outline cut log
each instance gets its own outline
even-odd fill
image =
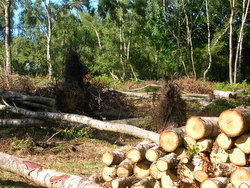
[[[229,179],[226,177],[218,177],[214,178],[211,178],[207,179],[203,182],[201,184],[200,188],[225,188],[229,182]]]
[[[209,151],[210,152],[212,148],[213,144],[213,139],[209,139],[203,138],[197,141],[197,145],[199,152],[203,152],[207,151],[207,152]]]
[[[192,162],[187,162],[189,163],[184,164],[186,163],[179,163],[177,166],[177,173],[180,180],[185,183],[191,184],[195,182],[194,175],[193,177],[194,164],[193,166]]]
[[[22,114],[26,116],[35,118],[61,120],[72,122],[75,122],[85,124],[93,128],[95,128],[101,130],[117,132],[123,133],[135,136],[141,138],[152,140],[154,142],[158,143],[159,141],[159,134],[158,134],[154,132],[145,130],[137,127],[125,124],[119,124],[106,122],[98,120],[82,115],[73,114],[61,113],[41,112],[35,112],[16,107],[9,106],[5,105],[0,105],[0,110],[4,111],[8,111],[14,113]]]
[[[147,160],[152,162],[157,160],[161,157],[167,154],[166,153],[160,146],[159,146],[157,145],[151,148],[146,151],[145,157]]]
[[[149,171],[151,163],[147,161],[142,161],[140,162],[135,164],[133,170],[133,172],[136,178],[144,178],[148,176],[150,176],[150,169]]]
[[[217,136],[216,141],[217,145],[225,150],[231,149],[234,143],[232,138],[227,136],[225,133],[221,133]]]
[[[250,130],[250,126],[248,126],[250,123],[250,107],[242,108],[244,107],[226,110],[221,113],[219,117],[218,123],[220,128],[222,131],[223,132],[230,137],[240,136],[242,134],[247,130]]]
[[[156,166],[159,170],[163,172],[167,170],[172,168],[177,165],[178,161],[177,159],[177,155],[175,153],[172,153],[168,154],[160,158],[156,161]]]
[[[244,153],[249,154],[250,152],[250,134],[243,134],[245,135],[242,135],[238,138],[236,139],[235,144],[237,147],[241,149]]]
[[[112,180],[111,184],[112,188],[123,188],[130,187],[134,184],[140,181],[139,179],[134,177],[135,176],[130,176],[132,177],[119,178]]]
[[[236,169],[235,169],[231,175],[230,177],[230,181],[234,186],[235,188],[239,188],[240,184],[250,179],[250,167],[240,167]]]
[[[213,93],[216,99],[217,98],[223,98],[232,99],[230,98],[236,99],[237,94],[234,92],[228,91],[214,90]]]
[[[193,116],[189,118],[186,123],[186,134],[196,140],[206,137],[213,137],[218,135],[219,133],[219,129],[217,124],[218,120],[218,118],[216,117],[203,117]]]
[[[171,130],[163,131],[160,135],[160,146],[167,152],[171,152],[178,148],[183,142],[183,138],[185,135],[185,127],[181,127],[179,128],[175,128]]]
[[[241,183],[239,188],[250,188],[250,179],[248,180],[247,180],[242,183]]]
[[[153,178],[158,180],[161,179],[162,176],[164,172],[160,171],[156,166],[156,162],[153,162],[150,166],[150,170],[149,168],[151,177],[153,177]]]
[[[225,163],[229,161],[229,155],[227,151],[221,148],[216,145],[214,145],[210,154],[210,158],[211,162],[216,164],[219,163]]]
[[[121,162],[117,169],[117,176],[121,178],[124,177],[129,177],[130,175],[133,171],[133,164],[129,159],[125,159],[125,160]]]
[[[36,184],[40,186],[54,188],[61,188],[59,187],[69,188],[73,187],[73,186],[77,188],[100,188],[103,187],[99,185],[93,181],[88,178],[84,178],[79,176],[67,174],[62,172],[58,172],[44,167],[38,164],[32,162],[25,159],[19,158],[0,152],[0,168],[3,168],[2,169],[19,175],[30,180]]]
[[[102,170],[102,177],[105,181],[109,182],[107,181],[113,181],[111,180],[115,179],[116,176],[117,166],[112,166],[108,167],[104,167]]]
[[[166,171],[168,172],[164,172],[162,176],[161,181],[162,188],[177,188],[179,185],[177,175],[171,172],[172,171]]]
[[[192,156],[188,150],[182,147],[177,148],[174,152],[176,155],[177,153],[177,160],[178,160],[182,163],[187,163],[191,160]]]
[[[194,166],[193,175],[195,179],[199,182],[203,182],[204,181],[208,178],[208,175],[203,167],[204,166],[204,162],[202,156],[198,155],[195,155],[193,158],[193,162]]]
[[[136,146],[132,148],[127,151],[126,156],[128,159],[134,163],[141,161],[144,159],[145,159],[145,154],[147,150],[157,145],[153,143],[151,144],[139,144]]]
[[[184,136],[183,141],[183,143],[184,147],[188,148],[192,147],[196,145],[196,140],[189,136]]]
[[[149,176],[150,177],[146,177],[141,180],[135,184],[134,185],[133,184],[131,188],[151,188],[153,187],[155,183],[155,179],[153,179],[153,178]]]
[[[103,164],[107,166],[113,165],[117,165],[121,163],[124,159],[125,161],[126,155],[126,153],[121,151],[108,151],[103,154],[101,159]]]
[[[245,166],[247,164],[247,160],[248,160],[245,153],[241,150],[238,148],[233,148],[233,149],[229,151],[229,156],[230,162],[236,165],[241,166]]]
[[[214,177],[229,177],[236,168],[237,168],[239,167],[231,163],[217,163],[219,164],[214,164],[213,167],[214,167],[213,174]]]
[[[40,126],[40,125],[44,124],[44,121],[33,119],[29,119],[25,118],[27,119],[0,119],[0,128],[20,128],[32,126],[32,127],[36,126]]]

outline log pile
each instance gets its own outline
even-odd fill
[[[102,178],[109,183],[109,187],[115,188],[138,187],[146,188],[161,187],[166,188],[189,187],[214,188],[234,187],[235,188],[250,188],[250,107],[238,107],[238,108],[226,110],[218,117],[203,117],[193,116],[188,119],[185,126],[164,131],[160,134],[159,143],[141,143],[133,147],[126,151],[109,151],[104,153],[101,160],[105,166],[102,171]]]

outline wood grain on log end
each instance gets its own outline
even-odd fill
[[[240,167],[236,169],[232,172],[232,173],[230,177],[230,182],[235,186],[233,187],[239,188],[240,184],[250,179],[250,167]]]

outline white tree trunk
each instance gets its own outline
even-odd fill
[[[79,177],[81,176],[72,175],[48,169],[40,165],[24,159],[15,157],[7,154],[5,153],[0,152],[0,168],[10,172],[15,173],[19,175],[32,181],[38,185],[45,187],[62,188],[60,187],[69,188],[100,188],[103,187],[99,185],[87,178]]]
[[[8,106],[4,105],[0,105],[0,110],[13,112],[14,113],[22,114],[31,117],[36,118],[40,118],[44,119],[47,118],[57,120],[63,120],[71,122],[75,122],[85,124],[91,127],[101,130],[111,131],[115,132],[119,132],[135,136],[141,138],[152,140],[154,142],[158,143],[159,141],[159,134],[158,134],[154,132],[142,129],[131,125],[114,123],[106,122],[98,120],[82,115],[71,114],[61,113],[41,112],[35,112],[16,107]]]

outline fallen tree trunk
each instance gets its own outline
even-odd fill
[[[21,114],[31,117],[40,119],[48,119],[46,118],[57,120],[62,120],[71,122],[75,122],[85,124],[93,128],[95,128],[101,130],[117,132],[123,133],[135,136],[141,138],[152,140],[154,142],[158,143],[159,141],[159,134],[133,126],[125,124],[121,124],[106,122],[94,119],[87,116],[74,114],[61,113],[43,112],[35,112],[31,111],[21,108],[10,106],[4,105],[0,105],[0,110],[5,111]]]
[[[0,168],[1,168],[7,171],[12,172],[19,175],[32,181],[38,185],[45,187],[62,188],[60,187],[69,188],[73,188],[71,187],[80,188],[100,188],[103,187],[99,185],[87,178],[85,178],[78,176],[55,171],[50,169],[44,168],[44,167],[40,165],[24,159],[15,157],[11,155],[4,153],[0,152]]]
[[[33,119],[29,119],[25,118],[27,119],[0,119],[0,128],[18,128],[20,127],[37,126],[41,125],[45,122],[44,121]]]
[[[232,98],[236,99],[237,94],[234,92],[228,91],[214,90],[213,93],[216,98],[225,98],[229,99]]]

